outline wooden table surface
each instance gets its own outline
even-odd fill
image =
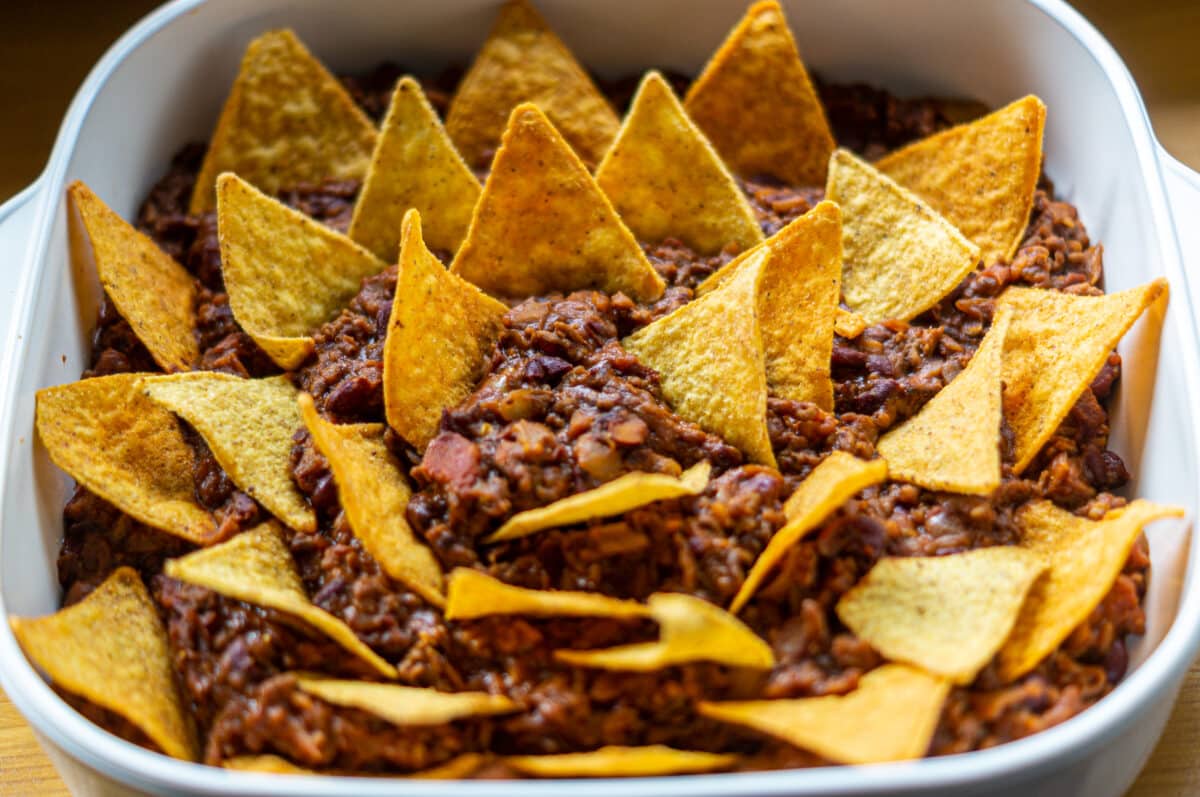
[[[0,95],[5,101],[5,122],[0,128],[0,202],[31,181],[43,166],[65,107],[92,63],[122,31],[156,4],[142,0],[109,0],[103,3],[60,0],[53,3],[14,3],[5,8],[6,23],[0,30]],[[1195,0],[1162,0],[1152,3],[1130,3],[1125,0],[1079,0],[1075,3],[1110,38],[1131,68],[1142,89],[1159,137],[1178,158],[1200,170],[1200,46],[1200,3]],[[1191,670],[1161,743],[1127,797],[1183,797],[1200,793],[1200,668]],[[57,797],[68,793],[19,714],[0,691],[0,797]]]

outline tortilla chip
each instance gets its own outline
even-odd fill
[[[611,293],[621,291],[642,302],[657,299],[666,286],[620,217],[580,160],[538,107],[527,103],[514,109],[492,168],[474,212],[467,237],[452,263],[452,271],[493,295],[523,298],[558,291],[595,288]]]
[[[508,308],[470,283],[447,271],[422,242],[422,219],[414,209],[404,216],[400,257],[395,293],[384,347],[383,374],[385,408],[389,425],[420,452],[436,434],[443,410],[455,406],[471,393],[486,364],[503,329],[503,317]]]
[[[532,103],[543,109],[585,163],[595,165],[610,146],[619,128],[619,118],[573,55],[526,0],[514,0],[503,5],[490,34],[457,89],[446,116],[446,130],[468,163],[477,167],[485,166],[499,143],[511,110],[522,103]]]
[[[888,464],[882,459],[866,461],[844,452],[834,451],[827,456],[800,484],[783,506],[788,522],[775,533],[764,550],[755,562],[730,606],[730,612],[736,614],[743,608],[776,564],[786,555],[787,551],[857,493],[886,479],[888,474]]]
[[[1012,630],[1030,587],[1047,566],[1038,554],[1016,546],[994,546],[946,556],[883,558],[837,604],[837,615],[848,628],[887,659],[909,663],[962,686],[972,682],[980,670],[990,662]]]
[[[446,780],[466,779],[475,773],[489,760],[488,756],[476,753],[463,753],[440,765],[423,770],[404,774],[390,773],[378,775],[376,777]],[[286,775],[310,775],[333,774],[300,767],[281,757],[272,754],[239,756],[222,760],[222,767],[227,769],[259,773]],[[372,777],[357,772],[354,777]]]
[[[432,248],[451,253],[457,251],[465,236],[481,188],[479,182],[458,153],[417,82],[412,77],[404,77],[397,85],[362,189],[355,205],[348,236],[383,260],[391,263],[397,250],[402,220],[409,209],[416,209],[425,220],[425,239]]]
[[[384,443],[384,424],[336,425],[321,419],[309,394],[299,394],[300,414],[317,448],[327,460],[338,490],[339,499],[351,529],[366,550],[381,566],[389,577],[405,585],[435,606],[444,605],[444,578],[440,565],[428,547],[418,540],[407,521],[405,512],[412,493],[401,468]]]
[[[1012,257],[1023,237],[1029,218],[1042,161],[1042,138],[1046,109],[1040,98],[1030,95],[978,120],[937,133],[885,156],[875,164],[877,169],[922,198],[980,248],[984,264]]]
[[[834,328],[836,334],[849,340],[856,339],[870,326],[865,319],[855,313],[839,307],[836,312]]]
[[[1146,308],[1169,293],[1167,282],[1161,278],[1143,286],[1104,296],[1076,296],[1056,291],[1031,288],[1008,288],[1001,296],[997,308],[1012,307],[1013,315],[1003,354],[1004,414],[1014,436],[1014,474],[1019,474],[1034,459],[1105,364],[1111,351]]]
[[[1033,586],[1010,635],[998,654],[997,674],[1005,682],[1015,680],[1034,668],[1060,645],[1090,614],[1112,588],[1144,526],[1158,519],[1184,516],[1183,509],[1139,500],[1110,512],[1099,522],[1079,517],[1057,507],[1052,502],[1043,500],[1028,504],[1020,510],[1016,519],[1021,532],[1020,546],[1042,557],[1049,566],[1048,573]]]
[[[308,51],[291,30],[285,29],[265,33],[248,44],[239,72],[218,121],[193,190],[189,213],[212,211],[215,202],[214,187],[218,174],[232,171],[269,194],[305,182],[316,183],[325,178],[360,179],[366,172],[376,140],[376,129],[339,82]]]
[[[479,571],[468,568],[457,568],[449,576],[445,612],[445,620],[465,620],[497,615],[521,615],[535,617],[598,617],[618,619],[637,619],[651,616],[648,607],[634,601],[614,598],[594,592],[527,589],[506,584]]]
[[[711,468],[707,461],[702,461],[677,477],[659,473],[630,472],[590,490],[567,497],[545,506],[515,514],[484,541],[488,543],[521,538],[545,529],[570,525],[621,514],[633,509],[658,501],[699,494],[707,485]]]
[[[240,533],[228,541],[166,562],[163,571],[169,577],[212,590],[223,596],[258,606],[277,610],[300,619],[376,669],[383,676],[394,679],[399,676],[396,669],[363,643],[343,621],[310,602],[280,531],[274,522],[267,522]]]
[[[312,330],[333,318],[359,292],[362,280],[385,269],[387,265],[345,236],[263,194],[234,174],[224,174],[217,180],[219,237],[224,281],[235,320],[280,367],[289,371],[299,366],[313,349]]]
[[[225,769],[265,774],[288,775],[314,775],[319,774],[317,771],[297,766],[286,759],[272,754],[264,754],[262,755],[247,755],[224,759],[220,764]]]
[[[119,715],[137,727],[168,756],[195,761],[200,750],[196,732],[177,691],[170,647],[155,605],[135,569],[121,566],[83,600],[54,614],[39,618],[10,617],[11,629],[28,658],[59,688]]]
[[[888,432],[877,443],[876,450],[887,462],[891,478],[912,483],[928,489],[975,495],[989,495],[1001,485],[1002,356],[1012,314],[1010,310],[1001,310],[968,365],[913,416]]]
[[[794,186],[824,184],[829,156],[836,145],[819,99],[798,52],[779,2],[771,0],[754,4],[709,61],[687,93],[684,104],[689,115],[707,135],[731,169],[743,177],[773,175]]]
[[[519,709],[519,705],[502,695],[479,692],[442,692],[435,689],[351,680],[338,680],[297,675],[297,685],[301,690],[334,705],[360,709],[398,726],[416,726],[439,725],[465,718],[510,713]]]
[[[716,434],[743,451],[751,461],[774,467],[775,462],[766,422],[767,376],[757,299],[764,271],[764,257],[758,256],[719,287],[646,326],[621,342],[624,347],[660,374],[662,392],[677,414]]]
[[[835,763],[864,764],[915,759],[925,755],[937,727],[950,686],[949,681],[902,664],[884,664],[861,677],[857,690],[847,694],[795,699],[715,702],[701,702],[696,706],[701,716],[751,728],[817,754]]]
[[[291,479],[289,463],[294,433],[303,425],[296,402],[297,392],[286,375],[261,379],[245,379],[218,372],[194,372],[184,374],[144,377],[140,387],[150,399],[186,420],[204,439],[219,464],[236,486],[293,529],[310,533],[316,529],[316,516]]]
[[[660,625],[660,639],[653,642],[637,643],[596,650],[555,650],[555,660],[574,666],[626,671],[646,672],[699,661],[708,661],[728,666],[769,670],[775,666],[775,658],[770,645],[730,613],[700,598],[685,594],[664,592],[651,595],[646,602],[650,615]]]
[[[145,235],[135,229],[100,200],[84,183],[77,181],[70,185],[67,192],[72,222],[81,224],[89,251],[77,253],[92,262],[106,294],[160,367],[169,372],[190,370],[201,358],[195,335],[195,282],[189,273]]]
[[[487,755],[476,753],[462,753],[440,765],[410,773],[404,776],[415,779],[438,780],[459,780],[468,779],[482,768],[491,758]]]
[[[141,394],[138,384],[147,374],[133,373],[91,378],[38,391],[36,406],[36,429],[52,461],[80,484],[140,522],[202,546],[212,539],[218,529],[210,513],[197,503],[192,472],[193,454],[172,414]]]
[[[645,76],[614,144],[596,170],[596,180],[636,237],[643,242],[658,242],[669,236],[678,238],[701,255],[714,255],[732,243],[740,251],[763,241],[762,231],[748,200],[711,145],[687,115],[669,85],[658,72],[651,71]]]
[[[597,777],[650,777],[676,774],[710,772],[732,768],[738,759],[738,755],[679,750],[661,745],[650,745],[636,747],[606,746],[590,752],[547,755],[510,756],[503,759],[504,763],[525,775],[549,778]]]
[[[847,305],[871,324],[893,319],[908,321],[933,306],[957,287],[979,262],[980,249],[929,206],[887,176],[845,150],[837,150],[831,158],[825,197],[842,208],[844,227],[844,256],[841,288]]]

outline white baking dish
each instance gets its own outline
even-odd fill
[[[96,286],[70,274],[63,196],[66,182],[80,178],[127,218],[182,142],[208,135],[247,40],[269,27],[289,25],[336,71],[353,71],[392,58],[415,68],[468,60],[484,36],[499,0],[349,0],[335,4],[308,0],[179,0],[152,14],[117,43],[93,70],[70,108],[45,174],[0,210],[0,329],[7,329],[0,398],[0,614],[36,615],[54,611],[59,599],[54,566],[67,483],[36,444],[31,430],[36,389],[76,379],[84,365],[96,309]],[[1122,344],[1126,374],[1115,406],[1113,443],[1135,475],[1129,494],[1185,505],[1194,520],[1200,495],[1200,431],[1190,413],[1200,405],[1195,303],[1200,284],[1188,285],[1177,237],[1184,238],[1194,267],[1200,269],[1200,239],[1183,220],[1200,210],[1200,180],[1157,146],[1133,81],[1111,48],[1080,16],[1058,0],[910,0],[901,7],[887,0],[784,1],[808,64],[831,80],[863,79],[897,91],[969,96],[997,105],[1030,91],[1049,105],[1045,163],[1061,194],[1077,203],[1092,235],[1105,243],[1108,288],[1120,289],[1165,275],[1173,286],[1170,311],[1144,320]],[[1028,739],[979,753],[898,765],[615,781],[446,783],[273,777],[221,771],[147,753],[100,730],[62,703],[27,664],[7,627],[0,622],[0,684],[31,723],[75,794],[244,795],[595,795],[817,794],[1120,795],[1133,779],[1157,740],[1200,639],[1200,551],[1189,548],[1186,524],[1159,523],[1152,532],[1153,573],[1147,635],[1133,650],[1134,669],[1113,694],[1075,719]],[[744,9],[744,0],[539,0],[539,5],[584,63],[608,75],[656,66],[695,72]]]

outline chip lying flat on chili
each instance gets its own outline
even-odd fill
[[[502,695],[479,692],[444,692],[433,689],[374,682],[329,679],[298,675],[296,683],[302,691],[335,705],[360,709],[397,725],[438,725],[464,718],[508,713],[518,710],[519,705]]]
[[[573,616],[580,617],[602,617],[622,619],[636,619],[650,616],[649,608],[635,601],[613,598],[595,592],[529,589],[506,584],[483,573],[469,568],[457,568],[449,575],[445,613],[446,620],[464,620],[496,615],[523,615],[537,617]]]
[[[468,778],[477,772],[490,760],[488,756],[474,753],[463,753],[443,764],[419,771],[402,774],[389,773],[380,777],[394,777],[437,780],[455,780]],[[312,775],[323,774],[316,770],[300,767],[281,757],[272,754],[240,756],[226,759],[222,762],[222,767],[226,769],[269,774],[286,775]]]
[[[661,745],[650,745],[641,747],[606,746],[590,752],[546,755],[510,756],[502,760],[520,773],[542,777],[648,777],[676,774],[718,771],[732,767],[737,761],[737,755],[681,750]]]

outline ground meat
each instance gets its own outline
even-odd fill
[[[105,296],[100,306],[96,329],[93,333],[89,367],[83,371],[82,378],[88,378],[122,373],[153,372],[160,370],[157,365],[130,325],[121,316],[111,301]]]

